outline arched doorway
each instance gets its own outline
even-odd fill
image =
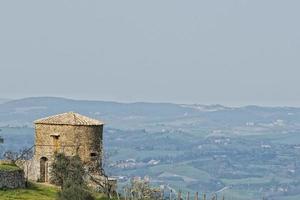
[[[40,182],[48,182],[48,159],[46,157],[42,157],[40,160]]]

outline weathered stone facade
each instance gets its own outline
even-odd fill
[[[35,121],[35,148],[33,160],[26,162],[26,166],[24,166],[25,174],[28,174],[28,178],[31,180],[43,182],[49,182],[50,178],[50,167],[53,161],[56,152],[63,153],[67,156],[79,155],[89,173],[93,173],[101,175],[102,159],[102,147],[103,127],[103,123],[99,121],[85,117],[76,113],[66,113],[39,120]]]

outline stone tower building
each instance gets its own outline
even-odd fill
[[[79,155],[84,164],[85,167],[89,172],[101,175],[102,171],[101,169],[102,165],[102,149],[103,127],[104,123],[73,112],[69,112],[41,119],[35,121],[35,148],[33,160],[31,168],[32,173],[28,174],[30,179],[42,182],[48,182],[50,179],[50,166],[53,161],[55,153],[63,153],[67,156]]]

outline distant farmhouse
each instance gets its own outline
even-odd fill
[[[102,144],[103,134],[103,122],[95,119],[92,119],[74,112],[65,113],[56,115],[41,119],[35,121],[35,145],[34,154],[32,160],[28,161],[25,161],[26,166],[23,167],[25,174],[29,180],[43,182],[49,182],[51,178],[50,176],[51,167],[56,153],[63,153],[67,156],[79,155],[89,176],[87,179],[90,186],[99,187],[99,184],[107,179],[111,184],[115,184],[115,180],[106,177],[102,168],[102,160],[103,148]]]

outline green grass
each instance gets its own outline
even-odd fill
[[[14,189],[0,190],[0,200],[36,200],[34,199],[43,200],[54,200],[58,191],[58,188],[53,186],[47,186],[40,184],[30,184],[30,186],[28,188],[24,189]]]
[[[28,188],[24,189],[12,189],[0,190],[0,200],[54,200],[56,199],[59,188],[54,186],[41,184],[35,183],[30,183]],[[96,200],[105,200],[107,199],[105,195],[104,194],[94,193],[93,195],[95,196]]]
[[[21,169],[17,166],[13,164],[0,164],[0,171],[14,171],[19,170]]]

